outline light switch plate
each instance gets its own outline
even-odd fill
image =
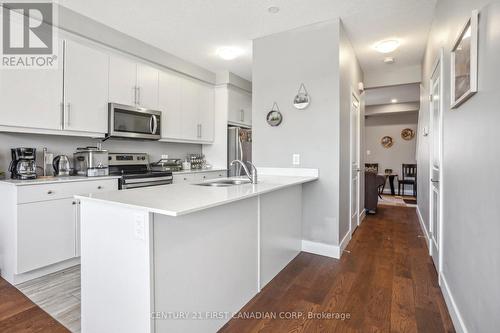
[[[292,160],[293,165],[300,165],[300,154],[293,154],[292,156],[293,162]]]

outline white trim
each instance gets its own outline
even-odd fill
[[[306,240],[302,240],[302,251],[310,253],[329,257],[337,259],[340,259],[340,247],[336,245],[331,245],[323,243],[310,241]]]
[[[305,168],[278,168],[258,167],[257,165],[258,175],[273,175],[286,176],[307,177],[319,177],[319,169]]]
[[[71,258],[64,261],[47,266],[24,273],[19,274],[15,274],[12,276],[1,276],[6,280],[12,284],[17,285],[22,283],[28,281],[44,276],[61,271],[80,264],[80,256],[75,258]]]
[[[349,110],[349,147],[350,145],[349,154],[349,164],[350,168],[349,177],[349,234],[351,237],[355,230],[360,224],[360,217],[359,212],[361,200],[361,186],[360,184],[362,176],[361,167],[361,115],[361,104],[359,95],[351,88],[351,98]],[[357,171],[355,171],[357,175],[356,188],[357,199],[356,200],[356,207],[353,207],[352,197],[353,199],[353,178],[354,174],[353,169],[353,149],[356,149]],[[353,136],[351,132],[353,127],[352,119],[353,115],[353,106],[355,106],[357,110],[356,121],[355,128],[356,126],[356,147],[353,147],[352,142]],[[356,220],[353,227],[352,214],[353,208],[355,208]]]
[[[350,241],[352,237],[352,232],[348,232],[343,238],[341,242],[340,243],[340,257],[347,246]]]
[[[323,243],[306,240],[302,240],[302,251],[310,253],[329,257],[337,259],[340,259],[342,253],[345,249],[351,239],[351,233],[347,232],[340,243],[340,246],[336,245],[332,245]]]
[[[423,230],[425,238],[426,244],[427,245],[429,254],[430,254],[430,239],[429,234],[424,221],[422,215],[418,206],[417,205],[416,209],[419,222],[422,230]]]
[[[0,125],[0,132],[17,133],[40,134],[50,135],[67,136],[73,136],[95,138],[102,138],[106,135],[104,133],[88,132],[72,131],[66,130],[48,129],[44,129],[25,127],[4,125]]]
[[[455,328],[458,333],[468,333],[465,323],[462,317],[452,294],[446,279],[442,272],[439,276],[439,283],[449,312],[453,323]]]
[[[366,210],[364,209],[363,208],[362,212],[358,213],[359,215],[359,222],[358,226],[361,225],[361,224],[364,220],[366,217]]]

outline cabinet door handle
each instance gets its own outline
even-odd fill
[[[61,116],[60,129],[62,130],[64,129],[65,109],[64,102],[61,102],[60,105],[61,112]]]
[[[78,202],[74,201],[73,200],[72,205],[76,205],[77,203]]]
[[[242,108],[240,111],[240,120],[243,121],[244,121],[244,111]]]
[[[49,195],[53,194],[54,192],[52,190],[48,190],[47,193]]]
[[[199,124],[199,138],[203,137],[202,136],[202,124]]]
[[[140,105],[141,103],[141,88],[139,87],[137,87],[137,105]]]
[[[66,126],[70,126],[70,116],[71,108],[71,104],[68,102],[66,106]]]
[[[133,100],[133,104],[136,105],[137,103],[137,87],[135,86],[132,88],[134,93]]]
[[[97,189],[100,190],[104,187],[101,186],[98,186]]]

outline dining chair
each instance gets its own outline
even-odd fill
[[[402,178],[398,178],[398,194],[400,197],[401,193],[401,188],[403,188],[403,194],[404,196],[405,185],[411,185],[412,187],[413,192],[413,196],[417,197],[417,164],[402,164]]]
[[[378,173],[379,165],[378,163],[365,163],[365,169],[370,170],[375,170],[377,174]]]

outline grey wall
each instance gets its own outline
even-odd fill
[[[339,41],[339,67],[340,79],[339,110],[340,124],[339,133],[340,137],[339,182],[340,186],[339,205],[339,243],[349,231],[351,218],[350,207],[351,163],[350,159],[351,151],[350,139],[351,137],[351,107],[353,100],[353,93],[361,103],[362,99],[358,92],[358,83],[363,81],[363,73],[360,66],[353,48],[345,31],[342,22],[340,22]],[[360,135],[364,126],[364,103],[360,104]],[[360,172],[360,189],[359,193],[364,193],[364,175]],[[364,207],[364,195],[359,195],[360,200],[359,205],[361,211]],[[363,137],[360,138],[360,151],[363,151]],[[360,153],[360,165],[363,165],[363,155]]]
[[[41,158],[41,154],[43,147],[47,147],[49,151],[55,154],[65,154],[71,157],[78,147],[83,147],[91,145],[95,146],[98,141],[87,138],[45,135],[25,134],[4,133],[0,133],[0,171],[7,171],[11,160],[10,149],[17,147],[33,147],[38,149],[38,165],[42,165]],[[144,141],[118,140],[111,139],[103,143],[103,148],[113,152],[133,152],[148,153],[152,161],[158,160],[162,154],[167,154],[171,157],[185,158],[186,153],[201,153],[201,145]]]
[[[500,162],[498,143],[498,125],[500,121],[499,103],[500,79],[500,65],[498,58],[500,51],[500,5],[497,1],[484,8],[483,6],[490,1],[469,0],[440,0],[437,5],[435,17],[424,59],[422,103],[420,115],[420,130],[429,123],[429,108],[427,98],[432,66],[442,46],[445,52],[443,85],[445,105],[444,116],[443,148],[444,152],[442,185],[444,194],[443,211],[443,242],[441,250],[443,255],[443,274],[466,328],[469,332],[496,332],[500,326],[500,259],[500,220],[497,207],[500,201],[500,174],[496,169]],[[449,110],[450,90],[450,51],[454,40],[473,9],[480,9],[479,64],[479,92],[457,110]],[[418,206],[428,229],[429,213],[428,202],[429,176],[419,178],[419,193]],[[428,167],[428,137],[419,136],[419,156],[420,170]]]
[[[379,171],[382,172],[388,168],[401,174],[402,163],[416,163],[416,138],[410,141],[403,140],[401,137],[401,131],[406,128],[412,128],[416,133],[417,129],[418,114],[416,112],[410,113],[405,112],[400,114],[384,115],[371,116],[366,119],[365,124],[365,159],[366,163],[379,163]],[[380,143],[381,138],[387,135],[394,139],[394,145],[390,148],[386,149]],[[370,155],[366,152],[370,150]]]
[[[304,187],[303,196],[304,203],[303,214],[303,239],[335,245],[339,243],[339,218],[341,137],[344,144],[347,133],[340,131],[341,121],[345,122],[347,89],[340,89],[340,78],[350,81],[344,84],[351,85],[351,76],[352,68],[359,69],[352,51],[345,35],[341,29],[338,19],[256,39],[253,45],[253,130],[254,134],[253,157],[256,164],[262,167],[292,167],[292,154],[297,153],[301,155],[301,167],[320,169],[320,180]],[[312,98],[310,106],[304,110],[296,110],[291,102],[303,82]],[[277,102],[283,115],[283,123],[277,127],[270,127],[265,119],[274,102]],[[342,220],[342,230],[350,222]],[[338,54],[346,56],[342,61]],[[341,104],[343,112],[342,117],[340,112]],[[341,193],[347,197],[349,193]],[[339,42],[342,46],[340,53]]]
[[[338,66],[339,52],[338,46],[339,32],[339,21],[335,20],[268,36],[254,40],[253,47],[253,132],[253,158],[257,166],[268,167],[292,167],[292,154],[297,153],[301,155],[301,167],[320,168],[320,180],[304,186],[303,197],[304,201],[303,214],[303,235],[305,239],[332,244],[338,244],[339,161],[339,70]],[[296,110],[291,103],[302,82],[312,97],[312,104],[305,110]],[[283,123],[277,127],[270,127],[265,119],[274,102],[277,102],[283,115]]]

